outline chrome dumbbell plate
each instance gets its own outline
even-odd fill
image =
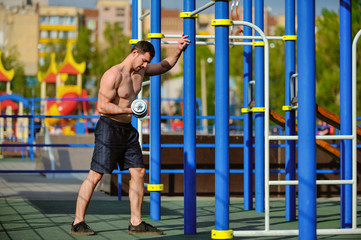
[[[140,99],[137,99],[133,101],[131,105],[131,108],[134,116],[138,118],[142,118],[147,115],[147,113],[148,111],[146,102]]]

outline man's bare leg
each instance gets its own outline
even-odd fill
[[[134,226],[138,225],[142,222],[141,215],[141,209],[143,200],[144,192],[144,183],[145,169],[143,168],[131,168],[129,169],[131,176],[131,178],[129,192],[129,196],[131,212],[130,220],[132,225]]]
[[[89,204],[91,198],[95,188],[97,184],[101,179],[103,175],[103,174],[90,170],[88,175],[87,177],[82,184],[79,191],[77,200],[75,218],[73,225],[74,223],[74,225],[85,220],[85,213]]]

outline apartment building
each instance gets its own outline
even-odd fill
[[[103,38],[103,33],[106,28],[107,23],[113,24],[114,23],[118,23],[123,30],[124,34],[131,37],[131,5],[128,0],[98,0],[96,7],[98,11],[98,39],[101,44],[105,42],[104,36]]]
[[[41,65],[44,57],[48,54],[46,47],[48,43],[52,43],[57,44],[64,40],[71,41],[69,42],[75,43],[77,37],[79,22],[79,18],[82,14],[82,10],[75,7],[61,6],[41,6],[39,10],[39,40],[38,44],[39,52],[39,60]]]
[[[37,72],[37,66],[38,52],[37,48],[39,36],[38,35],[39,24],[38,17],[38,10],[37,6],[26,5],[24,6],[16,6],[0,4],[0,48],[4,50],[3,54],[7,55],[10,49],[15,48],[19,55],[18,60],[24,64],[25,75],[35,75]]]
[[[91,31],[91,39],[90,39],[92,43],[96,42],[98,38],[98,10],[94,9],[84,9],[83,13],[82,22],[83,23],[79,24],[84,26]]]
[[[0,0],[0,5],[1,5],[5,7],[23,7],[29,5],[31,5],[36,6],[34,5],[44,6],[48,5],[49,0]]]

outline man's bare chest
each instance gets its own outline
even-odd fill
[[[127,79],[123,79],[120,83],[117,88],[117,95],[121,98],[127,99],[130,98],[135,98],[138,94],[140,91],[142,86],[142,82],[141,78],[131,78]]]

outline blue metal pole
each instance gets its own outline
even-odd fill
[[[138,39],[138,0],[132,0],[132,39]],[[138,129],[138,119],[133,116],[132,117],[132,124],[134,128]],[[134,46],[133,44],[132,47]]]
[[[243,115],[244,117],[243,121],[244,129],[244,146],[243,150],[244,160],[244,210],[253,210],[253,153],[252,140],[253,142],[252,112],[247,111],[249,102],[248,101],[249,97],[248,92],[249,82],[252,81],[253,74],[252,73],[253,69],[252,46],[245,45],[243,48],[243,94],[244,98],[243,107],[246,110]],[[252,22],[252,0],[244,0],[244,21]],[[252,36],[252,28],[245,26],[244,29],[244,36]],[[251,42],[251,39],[246,39],[245,42]]]
[[[189,36],[191,42],[184,53],[184,132],[184,234],[196,234],[196,107],[196,93],[195,89],[196,85],[195,72],[195,60],[196,56],[195,53],[196,48],[195,29],[195,18],[184,18],[183,23],[184,34]],[[184,0],[183,5],[184,12],[191,12],[195,10],[195,0]]]
[[[352,42],[351,21],[351,0],[340,0],[340,105],[341,135],[352,135],[352,92],[351,69],[352,51],[351,46]],[[352,228],[352,185],[341,185],[341,228]],[[341,179],[352,179],[352,140],[341,140]]]
[[[29,144],[33,144],[35,139],[35,126],[34,117],[30,118],[30,138],[29,136],[28,142]],[[35,114],[35,101],[33,97],[31,100],[30,109],[31,107],[30,111],[31,115],[34,116]],[[29,156],[31,161],[34,161],[34,148],[32,147],[30,147]]]
[[[122,175],[120,172],[118,175],[118,200],[122,200]],[[118,171],[120,171],[119,167],[118,166]]]
[[[161,162],[160,139],[161,131],[160,127],[161,113],[160,109],[161,97],[161,75],[151,76],[151,110],[150,133],[150,161],[151,159],[150,168],[150,184],[160,184],[161,180]],[[161,33],[161,0],[151,0],[151,33]],[[161,208],[160,197],[160,192],[156,191],[155,193],[154,191],[150,193],[150,216],[151,220],[160,220],[160,212]],[[152,38],[150,42],[154,45],[155,51],[155,55],[152,61],[152,63],[160,62],[161,58],[161,38]]]
[[[298,70],[298,97],[299,103],[298,114],[298,149],[298,164],[299,170],[298,174],[299,178],[298,194],[299,212],[299,239],[305,239],[309,240],[316,239],[316,151],[315,128],[316,111],[315,106],[316,102],[315,97],[315,4],[314,0],[298,0],[297,4],[298,8],[298,36],[297,34],[298,42],[297,54]]]
[[[264,212],[264,146],[264,111],[261,110],[254,113],[255,117],[255,212]],[[264,108],[264,46],[256,46],[255,49],[255,108]],[[255,1],[255,24],[263,31],[264,19],[264,14],[263,7],[264,9],[264,4],[263,0]],[[258,32],[256,35],[259,36]]]
[[[295,41],[291,40],[285,42],[285,105],[290,106],[291,104],[290,80],[292,75],[295,73]],[[286,180],[295,180],[296,175],[295,166],[295,141],[285,141],[285,158]],[[295,0],[286,0],[285,5],[285,35],[295,35]],[[296,216],[296,202],[295,185],[286,185],[286,220],[295,220]],[[295,135],[295,111],[286,111],[285,114],[285,131],[286,135]],[[293,88],[291,91],[295,91]]]
[[[215,70],[215,171],[216,169],[215,178],[215,230],[229,230],[229,44],[229,26],[221,25],[215,25],[215,66],[217,66]],[[229,19],[229,1],[216,1],[215,6],[215,19]]]

